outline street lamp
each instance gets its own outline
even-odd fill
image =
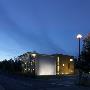
[[[79,41],[79,52],[78,61],[80,62],[81,61],[80,50],[80,41],[82,37],[82,36],[83,35],[79,34],[78,33],[77,38]],[[82,75],[82,71],[79,67],[79,83],[80,83]]]
[[[82,37],[82,36],[83,35],[79,34],[78,33],[77,38],[79,41],[79,54],[78,58],[80,61],[80,41]]]

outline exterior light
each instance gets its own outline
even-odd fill
[[[33,70],[34,72],[34,69]]]
[[[81,59],[80,56],[81,58],[80,53],[81,53],[80,50],[81,46],[80,48],[80,43],[82,36],[83,35],[79,34],[77,35],[78,43],[78,47],[79,45],[78,51],[79,53],[78,60],[81,61]],[[79,81],[81,81],[81,70],[79,68]]]
[[[60,59],[58,56],[57,59],[58,63]]]
[[[25,64],[27,64],[26,62]]]
[[[79,34],[78,33],[77,38],[79,41],[79,56],[78,57],[80,61],[80,43],[82,36],[83,35]]]
[[[35,59],[36,55],[36,54],[32,54],[32,55]]]
[[[25,70],[26,72],[26,69]]]
[[[65,64],[62,65],[65,66]]]
[[[79,33],[77,36],[77,39],[81,39],[82,37],[81,33],[80,35]]]
[[[72,60],[74,59],[70,59],[70,62],[74,61]]]
[[[83,35],[79,34],[78,33],[77,38],[79,41],[79,56],[78,57],[80,61],[80,43],[82,36]]]

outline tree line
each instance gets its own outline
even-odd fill
[[[83,70],[81,71],[88,74],[90,73],[90,35],[89,35],[83,39],[83,44],[80,57],[80,61],[79,59],[76,63],[76,68]]]
[[[0,62],[0,70],[6,72],[22,72],[22,61],[21,61],[17,60],[19,61],[15,60],[15,61],[11,59],[10,60],[6,60],[6,59]]]

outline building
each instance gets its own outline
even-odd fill
[[[17,59],[22,61],[23,63],[22,62],[23,72],[27,73],[28,71],[30,74],[39,75],[57,75],[66,74],[64,75],[69,74],[74,74],[74,57],[67,55],[57,54],[49,55],[45,54],[41,54],[34,52],[35,53],[29,52],[26,53],[18,57]]]
[[[56,61],[54,56],[50,55],[40,54],[42,55],[38,55],[36,61],[36,65],[35,63],[36,67],[36,75],[56,75]]]

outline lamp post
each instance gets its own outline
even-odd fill
[[[79,52],[78,61],[80,62],[81,61],[80,50],[80,45],[81,47],[80,43],[82,36],[83,35],[79,34],[78,33],[77,38],[79,42]],[[79,69],[79,83],[80,83],[82,75],[82,72],[80,68]]]
[[[79,41],[79,55],[78,58],[80,62],[80,43],[82,36],[83,35],[79,34],[78,33],[77,38]]]

